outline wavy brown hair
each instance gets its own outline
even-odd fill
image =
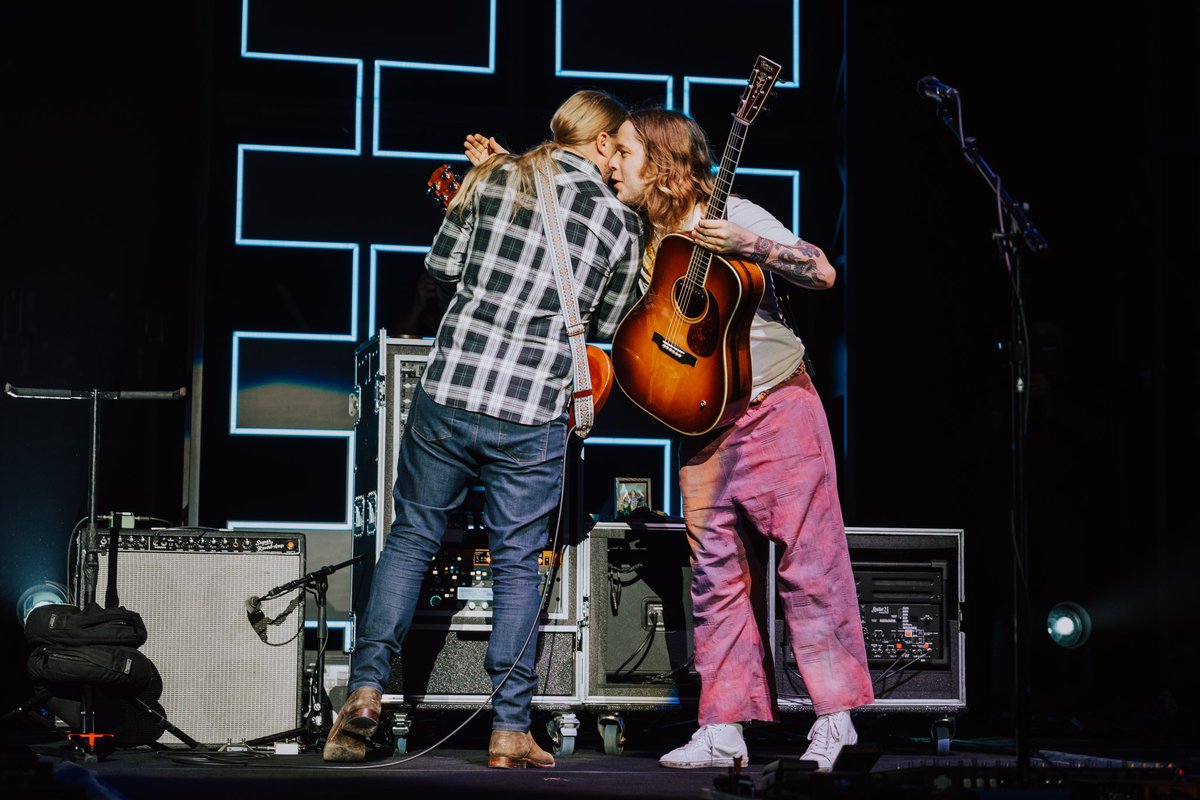
[[[550,123],[551,139],[520,155],[498,154],[468,172],[459,190],[448,207],[448,211],[458,213],[468,204],[476,186],[506,164],[514,165],[507,177],[508,186],[516,190],[518,197],[517,206],[532,206],[535,202],[534,174],[539,163],[546,163],[553,173],[559,169],[551,155],[557,150],[588,145],[603,131],[614,137],[628,115],[627,107],[614,96],[600,90],[581,90],[571,95],[555,112]]]
[[[682,229],[697,203],[706,202],[713,192],[712,159],[707,136],[701,127],[691,118],[679,112],[655,107],[634,110],[629,117],[647,153],[641,177],[646,185],[643,212],[652,229],[652,242],[656,244],[667,233]]]

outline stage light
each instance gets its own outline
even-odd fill
[[[1065,648],[1076,648],[1082,646],[1089,638],[1091,631],[1091,620],[1087,611],[1081,606],[1072,602],[1060,602],[1051,609],[1047,619],[1047,632],[1055,643]]]
[[[37,607],[50,604],[68,604],[68,590],[61,584],[50,581],[44,581],[26,589],[18,599],[16,609],[19,620],[23,626],[30,613]]]

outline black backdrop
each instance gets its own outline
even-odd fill
[[[1189,390],[1196,363],[1197,3],[1151,4],[1149,8],[1063,8],[1023,1],[979,5],[896,3],[805,4],[801,12],[802,88],[779,96],[751,138],[747,158],[803,169],[801,232],[841,257],[838,289],[797,304],[819,364],[846,364],[818,381],[845,449],[841,475],[848,525],[962,528],[968,532],[968,696],[977,718],[1004,718],[1010,695],[1011,584],[1008,278],[991,241],[995,201],[915,85],[931,73],[960,90],[967,133],[1049,240],[1049,254],[1021,260],[1032,369],[1027,463],[1031,594],[1038,614],[1059,598],[1078,600],[1094,611],[1094,641],[1076,652],[1058,650],[1033,626],[1037,698],[1047,726],[1071,714],[1091,732],[1147,715],[1160,725],[1196,716],[1191,566],[1199,562],[1188,474],[1197,439]],[[238,59],[240,3],[128,3],[108,8],[5,7],[3,21],[5,192],[1,378],[16,385],[161,389],[193,385],[193,357],[204,355],[199,521],[212,526],[286,504],[278,519],[338,518],[343,500],[321,489],[343,480],[344,442],[275,440],[257,449],[227,434],[229,331],[245,329],[323,332],[348,329],[343,279],[330,283],[321,259],[231,245],[237,142],[344,145],[343,79],[337,71],[292,81],[273,64]],[[87,404],[5,399],[0,399],[0,571],[6,604],[40,577],[64,580],[70,529],[86,512]],[[384,121],[386,131],[411,130],[404,147],[452,150],[443,140],[486,125],[517,147],[537,142],[550,109],[574,87],[597,84],[635,102],[655,96],[650,83],[517,77],[550,74],[552,2],[500,7],[497,80],[427,74]],[[593,69],[689,74],[713,59],[716,74],[736,74],[777,37],[790,3],[738,3],[739,23],[718,3],[697,3],[670,26],[667,11],[621,14],[575,19],[577,64]],[[185,404],[110,404],[103,409],[100,508],[180,520],[189,415]],[[397,161],[364,179],[378,202],[345,210],[335,202],[302,224],[366,245],[394,224],[432,231],[436,221],[410,184],[425,181],[427,163]],[[368,36],[369,58],[402,58],[405,47],[431,59],[443,41],[478,53],[479,24],[463,16],[445,22],[414,16],[397,41]],[[259,48],[287,47],[288,35],[318,30],[335,42],[363,16],[261,29]],[[719,144],[734,89],[695,87],[696,115]],[[19,659],[5,657],[5,698],[16,701],[26,688]],[[693,47],[724,29],[731,39],[716,55]],[[278,189],[280,198],[306,189],[307,173]],[[10,612],[1,615],[5,642],[20,641]],[[663,53],[692,53],[677,72]],[[620,59],[596,61],[615,42]],[[272,236],[289,236],[285,214]],[[414,267],[397,255],[396,275]]]

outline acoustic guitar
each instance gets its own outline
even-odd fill
[[[588,368],[591,380],[591,391],[593,406],[593,415],[598,414],[610,395],[614,382],[613,365],[607,353],[595,345],[587,344],[586,349]],[[434,170],[427,182],[426,192],[443,211],[447,209],[461,185],[450,164],[444,164]],[[574,400],[571,401],[569,427],[574,428]]]
[[[749,349],[750,327],[765,290],[765,279],[758,264],[723,257],[696,245],[687,235],[672,233],[663,238],[656,255],[649,289],[624,317],[613,338],[612,359],[617,383],[632,402],[669,427],[686,435],[700,435],[731,422],[746,410],[752,389],[752,370]],[[730,188],[748,128],[757,117],[780,72],[780,65],[759,55],[734,117],[734,121],[705,212],[705,219],[723,219]]]

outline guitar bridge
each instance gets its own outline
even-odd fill
[[[672,342],[663,337],[660,333],[655,332],[653,335],[653,340],[660,349],[669,356],[679,362],[687,366],[695,366],[696,362],[696,358]]]

